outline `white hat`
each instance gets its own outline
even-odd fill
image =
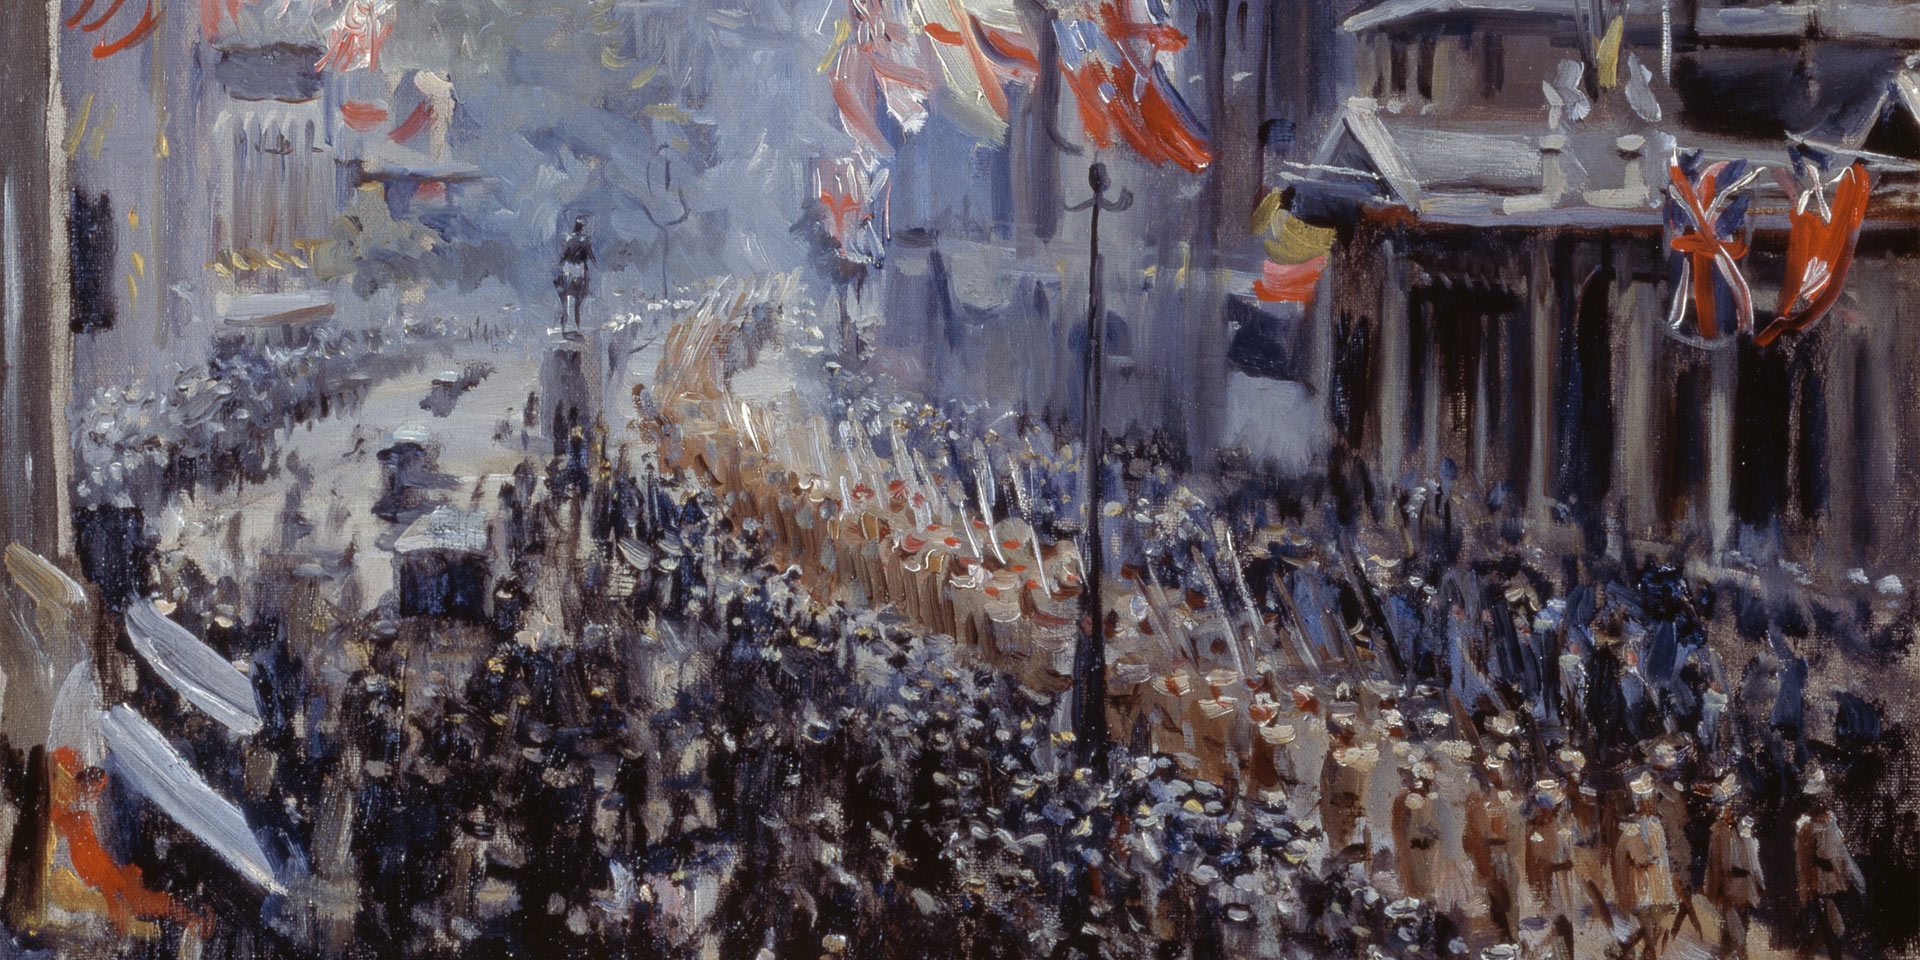
[[[1803,786],[1803,790],[1806,794],[1813,795],[1822,794],[1827,791],[1829,785],[1823,768],[1815,767],[1807,777]]]

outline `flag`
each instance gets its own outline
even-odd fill
[[[1253,286],[1253,294],[1259,301],[1310,303],[1335,237],[1333,229],[1313,227],[1282,209],[1283,192],[1275,190],[1266,194],[1257,206],[1253,219],[1254,232],[1261,237],[1266,256],[1262,276]]]
[[[1067,84],[1077,97],[1084,132],[1098,147],[1110,147],[1117,138],[1126,141],[1141,157],[1158,166],[1170,162],[1196,174],[1211,165],[1213,158],[1205,133],[1158,64],[1159,54],[1183,49],[1187,38],[1170,24],[1139,21],[1112,3],[1104,3],[1080,19],[1063,19],[1055,23],[1061,65]]]
[[[1263,265],[1263,276],[1254,283],[1253,291],[1257,299],[1263,302],[1291,302],[1306,303],[1311,301],[1317,282],[1324,268],[1326,257],[1319,256],[1300,264],[1278,264],[1268,260]]]
[[[1684,257],[1675,293],[1674,317],[1682,317],[1689,286],[1699,334],[1709,341],[1720,336],[1723,322],[1731,320],[1741,330],[1752,330],[1751,290],[1738,262],[1748,252],[1745,241],[1735,236],[1743,225],[1749,195],[1739,192],[1759,170],[1747,172],[1745,160],[1717,162],[1697,171],[1701,155],[1696,152],[1684,160],[1677,153],[1670,162],[1670,181],[1667,219],[1671,234],[1669,246]],[[1726,293],[1734,316],[1721,316],[1720,293]]]
[[[1842,292],[1866,211],[1870,185],[1865,167],[1857,161],[1838,176],[1831,206],[1824,202],[1823,186],[1816,177],[1814,185],[1800,195],[1795,209],[1788,214],[1791,226],[1785,274],[1775,318],[1754,339],[1763,347],[1785,332],[1801,330],[1814,325],[1829,312]]]
[[[328,31],[327,52],[315,66],[316,70],[330,69],[345,71],[361,68],[378,70],[380,49],[392,29],[393,0],[349,0],[345,8]]]

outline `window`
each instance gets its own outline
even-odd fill
[[[1792,382],[1784,351],[1765,351],[1751,345],[1751,341],[1740,342],[1736,359],[1736,417],[1733,433],[1733,471],[1732,508],[1740,522],[1762,528],[1770,526],[1788,502],[1790,424],[1792,411]]]
[[[1416,72],[1416,82],[1418,95],[1425,100],[1431,100],[1433,96],[1433,85],[1434,63],[1437,51],[1437,39],[1431,35],[1425,35],[1420,38],[1418,49],[1419,57]]]
[[[1228,362],[1231,367],[1249,376],[1288,381],[1305,380],[1307,368],[1301,345],[1301,318],[1298,312],[1270,312],[1261,305],[1236,296],[1228,300],[1225,319],[1235,331],[1228,346]]]
[[[1481,94],[1484,99],[1492,99],[1500,92],[1504,84],[1504,52],[1501,34],[1487,33],[1481,39],[1481,61],[1480,66]]]
[[[1131,360],[1133,348],[1130,326],[1126,320],[1117,314],[1109,312],[1106,317],[1106,353],[1109,358],[1116,361]]]
[[[77,190],[72,193],[69,226],[71,257],[70,285],[72,301],[70,328],[74,333],[87,333],[111,329],[115,323],[116,311],[113,281],[116,255],[116,230],[110,198],[104,193],[92,198]]]

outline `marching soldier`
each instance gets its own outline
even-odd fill
[[[1678,904],[1665,827],[1655,808],[1655,786],[1651,773],[1643,772],[1630,783],[1636,811],[1620,824],[1613,857],[1613,871],[1618,903],[1634,912],[1639,927],[1623,946],[1623,955],[1640,941],[1647,960],[1656,960],[1668,929],[1669,918],[1676,912]]]
[[[1409,779],[1409,785],[1394,802],[1392,813],[1392,830],[1395,846],[1396,863],[1405,896],[1432,899],[1438,874],[1442,835],[1437,815],[1436,801],[1428,782],[1415,775]]]
[[[1811,811],[1799,819],[1796,829],[1796,854],[1800,897],[1810,912],[1813,925],[1819,930],[1833,960],[1841,960],[1843,941],[1846,931],[1838,900],[1844,894],[1864,887],[1864,878],[1849,852],[1838,824],[1824,797],[1816,795]],[[1824,790],[1824,775],[1817,770],[1807,790],[1813,792]]]
[[[1499,781],[1497,770],[1490,769],[1485,787],[1474,792],[1468,804],[1466,828],[1466,848],[1487,897],[1493,919],[1507,937],[1512,938],[1517,932],[1515,909],[1518,879],[1512,842],[1522,818],[1519,799]]]
[[[1323,764],[1320,799],[1322,824],[1330,852],[1336,855],[1352,852],[1352,847],[1360,844],[1364,855],[1364,841],[1356,843],[1354,836],[1355,826],[1364,814],[1367,774],[1351,719],[1335,717],[1331,725],[1334,733]]]
[[[1720,909],[1722,916],[1721,952],[1742,958],[1746,956],[1747,931],[1752,909],[1758,904],[1764,885],[1759,858],[1758,840],[1753,834],[1754,819],[1750,816],[1735,818],[1732,806],[1726,806],[1711,830],[1704,892],[1710,902]]]
[[[1528,883],[1541,906],[1541,915],[1550,919],[1560,950],[1556,960],[1574,960],[1574,923],[1580,895],[1574,860],[1577,836],[1568,816],[1564,787],[1557,779],[1537,780],[1526,841],[1525,862]]]

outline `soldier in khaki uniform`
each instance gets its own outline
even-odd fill
[[[1577,915],[1580,894],[1574,861],[1577,836],[1568,816],[1564,786],[1558,779],[1548,778],[1536,782],[1529,817],[1524,856],[1527,881],[1540,906],[1540,914],[1551,922],[1559,949],[1556,960],[1574,960],[1574,919]]]
[[[1436,808],[1437,803],[1428,783],[1416,776],[1410,780],[1410,786],[1396,798],[1392,811],[1392,830],[1395,847],[1395,857],[1404,895],[1427,900],[1432,900],[1438,875],[1442,836]]]
[[[1656,960],[1678,903],[1664,823],[1656,813],[1655,785],[1650,774],[1644,772],[1630,782],[1636,811],[1620,824],[1613,854],[1613,876],[1618,904],[1634,913],[1639,927],[1623,946],[1623,955],[1637,943],[1642,943],[1646,960]]]
[[[1846,929],[1837,898],[1864,887],[1864,878],[1849,852],[1839,827],[1824,798],[1816,796],[1811,811],[1799,819],[1796,830],[1796,858],[1801,899],[1808,909],[1813,926],[1819,930],[1833,960],[1841,960]],[[1816,776],[1816,782],[1823,787],[1824,779]]]
[[[1488,901],[1493,920],[1508,939],[1517,935],[1519,917],[1515,911],[1519,883],[1514,842],[1519,836],[1523,818],[1519,799],[1499,781],[1497,771],[1490,771],[1483,788],[1470,795],[1466,812],[1465,846]]]
[[[1758,839],[1753,835],[1754,819],[1750,816],[1735,817],[1731,805],[1725,807],[1711,829],[1704,891],[1709,901],[1721,911],[1722,925],[1720,949],[1723,954],[1745,958],[1750,912],[1759,902],[1764,886],[1759,857]]]
[[[1364,805],[1368,777],[1362,750],[1350,719],[1336,717],[1331,725],[1334,733],[1322,768],[1320,803],[1322,824],[1330,852],[1336,856],[1356,853],[1364,857],[1366,840],[1356,841],[1354,835],[1356,825],[1365,812]]]

